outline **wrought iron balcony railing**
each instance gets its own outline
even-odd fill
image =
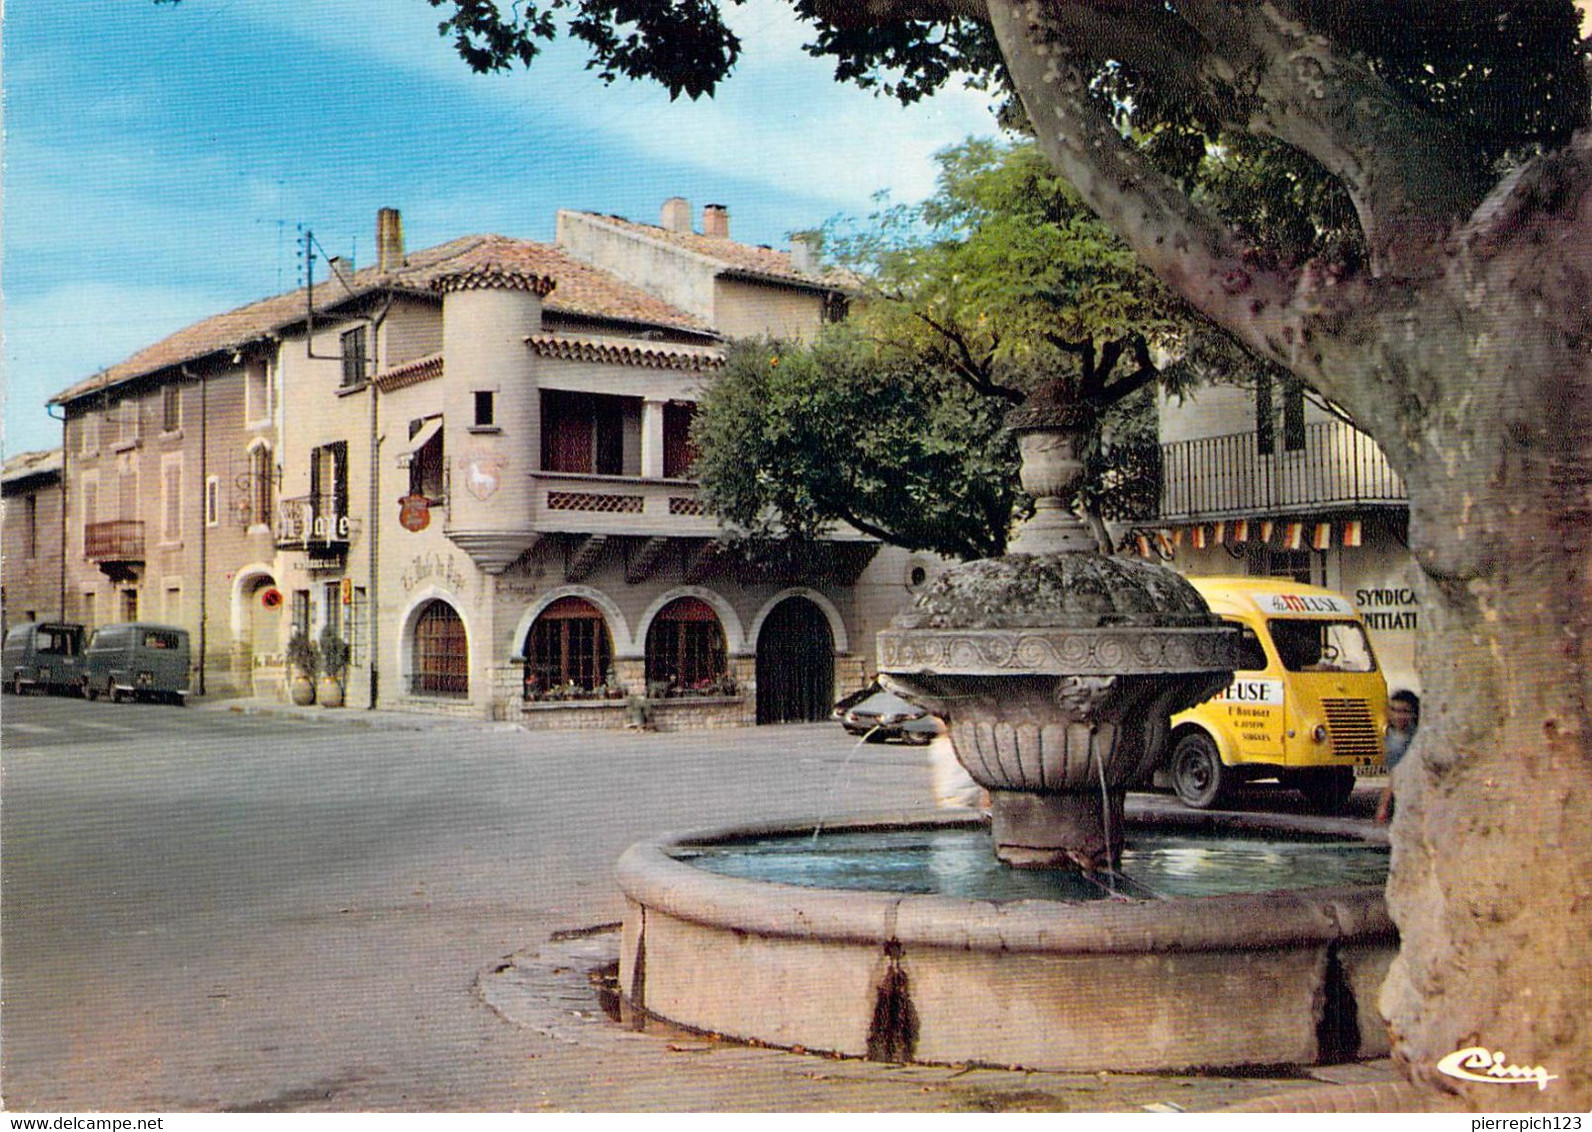
[[[144,521],[136,520],[113,520],[86,524],[84,532],[85,557],[95,562],[143,562],[145,555]]]
[[[1255,431],[1162,444],[1161,519],[1169,521],[1237,517],[1319,510],[1327,506],[1392,505],[1408,501],[1403,482],[1374,440],[1343,421],[1327,421],[1307,427],[1302,448],[1284,451],[1279,437],[1276,452],[1261,453]]]

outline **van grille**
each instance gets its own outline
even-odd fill
[[[1381,738],[1375,726],[1368,702],[1360,699],[1335,699],[1323,698],[1322,703],[1327,719],[1333,755],[1344,757],[1379,756],[1383,753]]]

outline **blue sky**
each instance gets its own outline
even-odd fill
[[[725,7],[746,45],[740,66],[714,100],[674,102],[650,84],[601,84],[574,48],[552,50],[530,72],[475,77],[435,32],[437,13],[422,0],[186,0],[175,8],[140,0],[25,1],[6,5],[4,32],[4,451],[10,453],[59,444],[59,425],[43,411],[48,396],[192,321],[299,284],[293,238],[302,225],[330,252],[370,262],[377,209],[400,208],[409,247],[423,247],[476,231],[551,240],[556,208],[583,208],[652,223],[669,195],[728,205],[735,238],[783,247],[787,234],[840,213],[865,214],[876,190],[913,201],[931,192],[935,151],[995,127],[983,95],[956,89],[911,109],[834,82],[828,66],[799,52],[805,34],[778,0]]]

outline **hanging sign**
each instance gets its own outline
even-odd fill
[[[260,604],[267,609],[276,609],[282,604],[283,598],[281,592],[273,587],[263,589],[260,595]]]
[[[430,521],[429,498],[423,495],[411,494],[399,499],[400,506],[399,523],[405,529],[411,532],[420,532],[428,527]]]

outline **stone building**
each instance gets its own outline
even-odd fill
[[[13,625],[36,621],[60,619],[64,589],[62,530],[62,453],[60,449],[19,453],[6,460],[0,471],[0,508],[4,509],[0,527],[0,636]]]
[[[1158,526],[1141,527],[1136,533],[1147,550],[1169,556],[1174,567],[1190,575],[1241,574],[1291,578],[1344,592],[1362,611],[1391,688],[1419,688],[1413,653],[1414,632],[1420,613],[1407,546],[1408,505],[1403,482],[1371,438],[1290,386],[1257,389],[1217,385],[1181,401],[1163,396],[1158,409],[1163,474]]]
[[[733,242],[726,209],[709,205],[697,232],[685,201],[668,201],[659,226],[585,213],[560,212],[556,246],[484,234],[409,253],[395,210],[378,216],[376,261],[364,268],[336,259],[313,286],[201,321],[54,397],[66,417],[67,616],[95,623],[143,616],[193,630],[206,691],[281,695],[288,639],[333,634],[350,646],[346,701],[564,726],[619,726],[643,696],[662,726],[817,718],[870,670],[874,636],[937,565],[841,530],[794,561],[750,563],[727,551],[690,478],[689,426],[697,397],[721,363],[723,343],[739,334],[803,338],[846,311],[843,289],[796,254]]]

